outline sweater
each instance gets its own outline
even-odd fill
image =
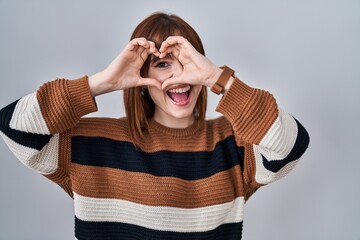
[[[239,240],[242,235],[244,204],[258,188],[280,179],[291,171],[297,163],[309,144],[309,135],[301,124],[289,114],[279,108],[273,96],[268,92],[250,87],[237,78],[219,102],[217,109],[223,116],[211,120],[195,121],[191,126],[181,129],[166,127],[150,119],[143,138],[134,143],[131,139],[126,117],[118,118],[91,118],[83,116],[97,110],[96,102],[90,93],[87,76],[75,80],[57,79],[44,84],[36,91],[3,108],[0,112],[0,134],[10,149],[22,163],[38,172],[57,184],[74,200],[75,218],[75,239],[82,240],[127,239],[170,240],[174,239]]]

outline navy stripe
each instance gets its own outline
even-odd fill
[[[16,101],[0,110],[0,130],[8,137],[19,144],[28,147],[35,149],[40,150],[48,143],[51,137],[51,135],[44,135],[29,133],[24,132],[16,130],[10,128],[10,122],[16,106],[19,100]]]
[[[72,162],[85,165],[108,167],[120,169],[128,171],[148,173],[157,176],[172,176],[187,180],[194,180],[208,177],[214,174],[231,168],[237,165],[243,166],[244,150],[242,147],[238,148],[235,143],[233,135],[217,143],[214,151],[183,152],[161,151],[150,153],[145,152],[138,148],[135,148],[131,142],[116,141],[106,138],[77,136],[72,138]]]
[[[232,240],[241,240],[243,224],[242,222],[237,223],[225,224],[213,230],[205,232],[190,232],[184,233],[154,230],[134,225],[122,223],[106,222],[91,222],[83,221],[75,217],[75,237],[79,240],[145,240],[184,240],[188,239],[195,240],[217,240],[221,239]]]
[[[274,160],[270,161],[265,157],[262,154],[263,164],[266,169],[275,173],[282,169],[285,165],[300,158],[307,148],[309,144],[310,139],[308,133],[302,125],[294,118],[297,124],[298,132],[297,138],[293,147],[293,148],[287,157],[281,160]]]

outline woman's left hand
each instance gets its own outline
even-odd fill
[[[174,84],[185,83],[192,85],[203,85],[211,88],[221,74],[222,70],[219,68],[207,58],[203,55],[198,52],[191,44],[188,40],[183,37],[179,36],[170,36],[163,42],[159,50],[160,54],[159,58],[164,58],[168,54],[172,54],[176,58],[177,58],[182,65],[183,69],[180,75],[176,75],[164,81],[162,85],[162,89],[164,89],[170,85]]]

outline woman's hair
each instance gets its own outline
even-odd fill
[[[135,29],[131,37],[131,39],[143,37],[150,41],[153,41],[158,49],[160,48],[162,42],[170,36],[182,36],[188,40],[199,53],[205,55],[204,49],[201,41],[195,30],[181,18],[172,14],[158,13],[154,13],[142,21]],[[124,90],[124,103],[127,117],[130,129],[131,138],[134,140],[142,137],[148,126],[148,119],[153,117],[155,109],[155,104],[147,91],[142,91],[142,87],[135,87]],[[205,118],[207,102],[207,89],[203,85],[195,106],[194,113],[196,121],[203,121]],[[150,55],[145,62],[140,72],[142,77],[146,77],[148,73],[150,62]]]

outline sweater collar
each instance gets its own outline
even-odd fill
[[[168,135],[176,137],[181,137],[186,136],[193,135],[198,132],[201,128],[203,126],[204,126],[205,121],[197,120],[193,121],[195,122],[189,126],[185,128],[173,128],[167,127],[159,123],[152,119],[148,120],[149,131],[150,133],[155,132],[159,132]]]

